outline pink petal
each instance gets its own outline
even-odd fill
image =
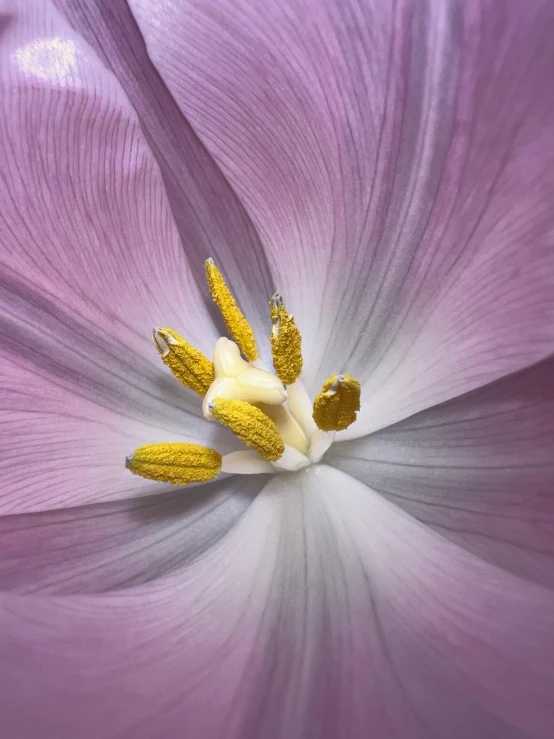
[[[0,401],[5,420],[2,436],[4,473],[1,510],[29,510],[108,499],[152,490],[152,486],[133,479],[123,465],[124,456],[139,444],[177,438],[201,441],[214,435],[200,420],[199,398],[180,387],[163,366],[152,343],[151,328],[169,323],[209,354],[217,336],[192,279],[171,214],[158,168],[145,144],[135,116],[118,83],[47,2],[19,3],[6,18],[1,47],[0,155],[1,183],[0,242],[2,246],[0,325],[3,378]]]
[[[249,511],[228,535],[214,544],[176,574],[118,594],[90,596],[45,596],[0,594],[0,712],[4,728],[12,737],[39,735],[46,738],[119,739],[163,736],[172,739],[188,736],[206,737],[237,736],[246,701],[238,695],[251,659],[251,652],[267,599],[271,574],[262,557],[274,562],[277,532],[273,527],[271,502],[263,501]],[[176,559],[180,559],[178,536],[168,540]]]
[[[523,577],[554,587],[554,358],[437,407],[430,409],[367,438],[335,445],[329,455],[329,462],[359,479],[444,536],[483,558]]]
[[[62,299],[68,311],[78,311],[120,341],[150,352],[152,327],[161,323],[177,326],[205,351],[211,351],[215,332],[206,315],[179,242],[158,169],[145,143],[135,116],[118,83],[81,40],[45,1],[29,4],[22,1],[2,37],[2,158],[4,190],[1,222],[5,269],[30,287],[45,290]]]
[[[145,342],[143,355],[106,334],[83,315],[68,315],[63,302],[44,291],[35,291],[19,283],[11,291],[5,290],[12,323],[1,330],[0,406],[2,410],[0,442],[0,472],[2,476],[1,514],[55,508],[150,494],[172,488],[131,475],[124,467],[124,458],[141,444],[178,440],[215,446],[222,452],[236,448],[230,434],[201,418],[200,397],[185,389],[167,372],[151,342]]]
[[[332,468],[320,467],[297,475],[274,477],[227,536],[172,577],[115,595],[45,597],[4,595],[0,600],[0,710],[10,735],[57,737],[147,738],[154,735],[175,739],[184,736],[238,739],[320,737],[324,739],[399,739],[501,737],[505,739],[548,739],[554,716],[551,698],[554,681],[554,593],[486,563],[429,530],[361,484]]]
[[[255,329],[259,346],[268,348],[268,301],[275,287],[258,235],[237,196],[183,115],[148,56],[142,36],[126,3],[94,2],[76,2],[72,0],[55,0],[56,5],[75,29],[93,48],[117,77],[136,112],[147,141],[159,164],[177,227],[186,251],[194,279],[199,283],[201,292],[207,297],[203,261],[209,257],[215,258],[239,298],[239,302]]]
[[[23,593],[79,594],[106,592],[142,585],[180,570],[190,562],[200,558],[235,526],[254,496],[264,484],[266,478],[235,478],[190,489],[165,492],[159,484],[153,495],[141,499],[77,507],[56,511],[0,517],[0,591],[13,591]]]
[[[549,0],[526,3],[502,0],[451,3],[311,0],[184,2],[131,1],[151,56],[180,107],[241,198],[262,239],[275,278],[305,335],[307,377],[315,390],[330,372],[347,371],[364,380],[361,419],[350,434],[362,435],[546,357],[554,347],[554,252],[552,248],[554,179],[553,96],[544,93],[554,72],[554,18]]]

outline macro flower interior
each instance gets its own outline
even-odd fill
[[[554,5],[541,0],[0,0],[0,470],[0,727],[13,739],[553,739],[554,720]]]

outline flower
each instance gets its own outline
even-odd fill
[[[22,0],[2,5],[0,126],[2,282],[2,486],[0,538],[0,717],[9,739],[189,739],[431,739],[549,739],[554,723],[554,421],[553,116],[554,16],[549,0],[398,0],[205,0],[105,2]],[[222,331],[202,277],[209,256],[219,265],[253,329],[262,357],[271,357],[268,300],[278,288],[302,333],[303,383],[313,399],[329,376],[346,371],[361,382],[361,411],[320,463],[297,472],[227,477],[185,489],[131,475],[122,460],[140,445],[186,442],[228,453],[242,448],[229,431],[203,417],[197,395],[182,388],[163,365],[150,339],[153,326],[169,326],[209,358]]]

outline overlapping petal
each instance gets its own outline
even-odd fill
[[[179,324],[202,349],[209,352],[215,332],[204,310],[180,244],[158,169],[144,141],[134,113],[117,81],[47,2],[17,3],[17,11],[8,16],[2,38],[2,135],[3,199],[2,222],[3,264],[30,286],[55,293],[63,300],[68,311],[79,310],[107,333],[142,348],[151,342],[150,329],[159,323]]]
[[[147,141],[159,164],[173,214],[194,277],[200,284],[200,291],[209,299],[205,284],[203,262],[208,256],[215,259],[236,291],[240,304],[254,327],[259,345],[268,351],[268,300],[276,288],[257,233],[237,196],[183,115],[148,56],[143,39],[126,2],[105,2],[101,0],[55,0],[55,4],[75,29],[92,47],[117,77],[136,112]]]
[[[144,35],[149,52],[181,108],[238,193],[261,236],[274,275],[305,335],[307,377],[315,389],[330,373],[346,369],[364,381],[361,420],[350,433],[360,436],[544,358],[554,348],[552,214],[554,179],[552,130],[553,98],[545,93],[554,68],[552,4],[546,0],[441,3],[330,1],[217,2],[132,0],[131,6]]]
[[[3,675],[0,705],[5,725],[16,737],[30,734],[39,721],[44,735],[65,739],[72,736],[141,739],[157,734],[173,739],[184,735],[249,739],[268,737],[358,739],[373,735],[388,739],[473,738],[477,736],[548,739],[553,717],[551,701],[553,648],[553,593],[484,562],[428,529],[360,483],[332,468],[320,467],[297,475],[274,477],[229,533],[176,576],[107,596],[55,597],[3,595],[0,599],[0,664],[10,665],[9,676]]]
[[[449,402],[428,410],[366,438],[335,445],[328,454],[329,462],[363,481],[422,522],[477,555],[524,577],[554,588],[554,358]]]
[[[201,559],[207,550],[216,545],[238,521],[264,483],[264,477],[236,477],[199,487],[166,491],[159,484],[150,496],[105,504],[98,504],[53,511],[0,517],[0,590],[23,593],[78,594],[111,592],[144,584],[176,572],[192,561]]]
[[[125,93],[92,51],[45,2],[10,4],[3,27],[1,163],[5,187],[0,232],[4,249],[2,353],[4,511],[65,509],[0,518],[0,717],[9,736],[66,739],[232,738],[405,739],[549,739],[554,721],[554,595],[548,567],[552,534],[550,407],[537,405],[551,395],[551,362],[441,406],[364,441],[338,447],[371,489],[336,469],[321,466],[272,479],[258,495],[259,479],[221,483],[137,500],[73,508],[67,506],[152,493],[155,485],[128,477],[120,461],[136,443],[177,439],[212,440],[212,426],[196,424],[190,400],[156,362],[147,329],[168,322],[208,353],[215,335],[178,239],[163,185],[196,265],[209,244],[230,263],[224,229],[245,240],[236,269],[240,289],[260,266],[253,304],[270,274],[263,257],[255,266],[247,258],[259,246],[249,215],[266,248],[269,266],[308,338],[309,380],[346,368],[365,380],[360,435],[529,364],[551,351],[552,161],[549,96],[537,94],[552,72],[552,11],[547,2],[388,3],[198,2],[132,3],[150,53],[186,115],[244,204],[245,212],[188,127],[177,141],[182,119],[157,76],[122,5],[58,3],[121,80],[161,164],[164,184]],[[417,471],[442,460],[432,479]],[[403,502],[404,484],[418,497]],[[160,94],[160,111],[148,111]]]
[[[200,421],[199,401],[167,374],[152,343],[151,330],[156,324],[173,325],[209,355],[217,334],[194,283],[174,224],[159,170],[146,145],[135,115],[117,81],[48,3],[10,3],[3,18],[2,43],[0,166],[3,205],[0,214],[1,267],[2,443],[3,486],[1,504],[2,511],[28,510],[107,499],[152,490],[150,485],[130,480],[122,460],[137,444],[165,440],[212,440],[213,432]]]

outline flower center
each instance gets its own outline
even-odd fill
[[[202,396],[202,410],[206,420],[227,426],[249,449],[221,456],[216,450],[194,444],[168,442],[141,446],[125,460],[131,472],[148,478],[180,485],[214,479],[221,471],[246,474],[281,471],[295,471],[319,461],[334,440],[336,432],[345,429],[355,421],[360,401],[360,383],[350,375],[340,374],[329,377],[312,404],[300,378],[303,364],[300,333],[292,315],[288,313],[280,295],[275,293],[269,303],[272,326],[270,335],[274,372],[268,371],[259,355],[253,331],[212,259],[205,263],[207,281],[212,297],[223,317],[232,340],[222,336],[215,344],[212,362],[171,328],[154,328],[154,341],[163,361],[180,382]]]

